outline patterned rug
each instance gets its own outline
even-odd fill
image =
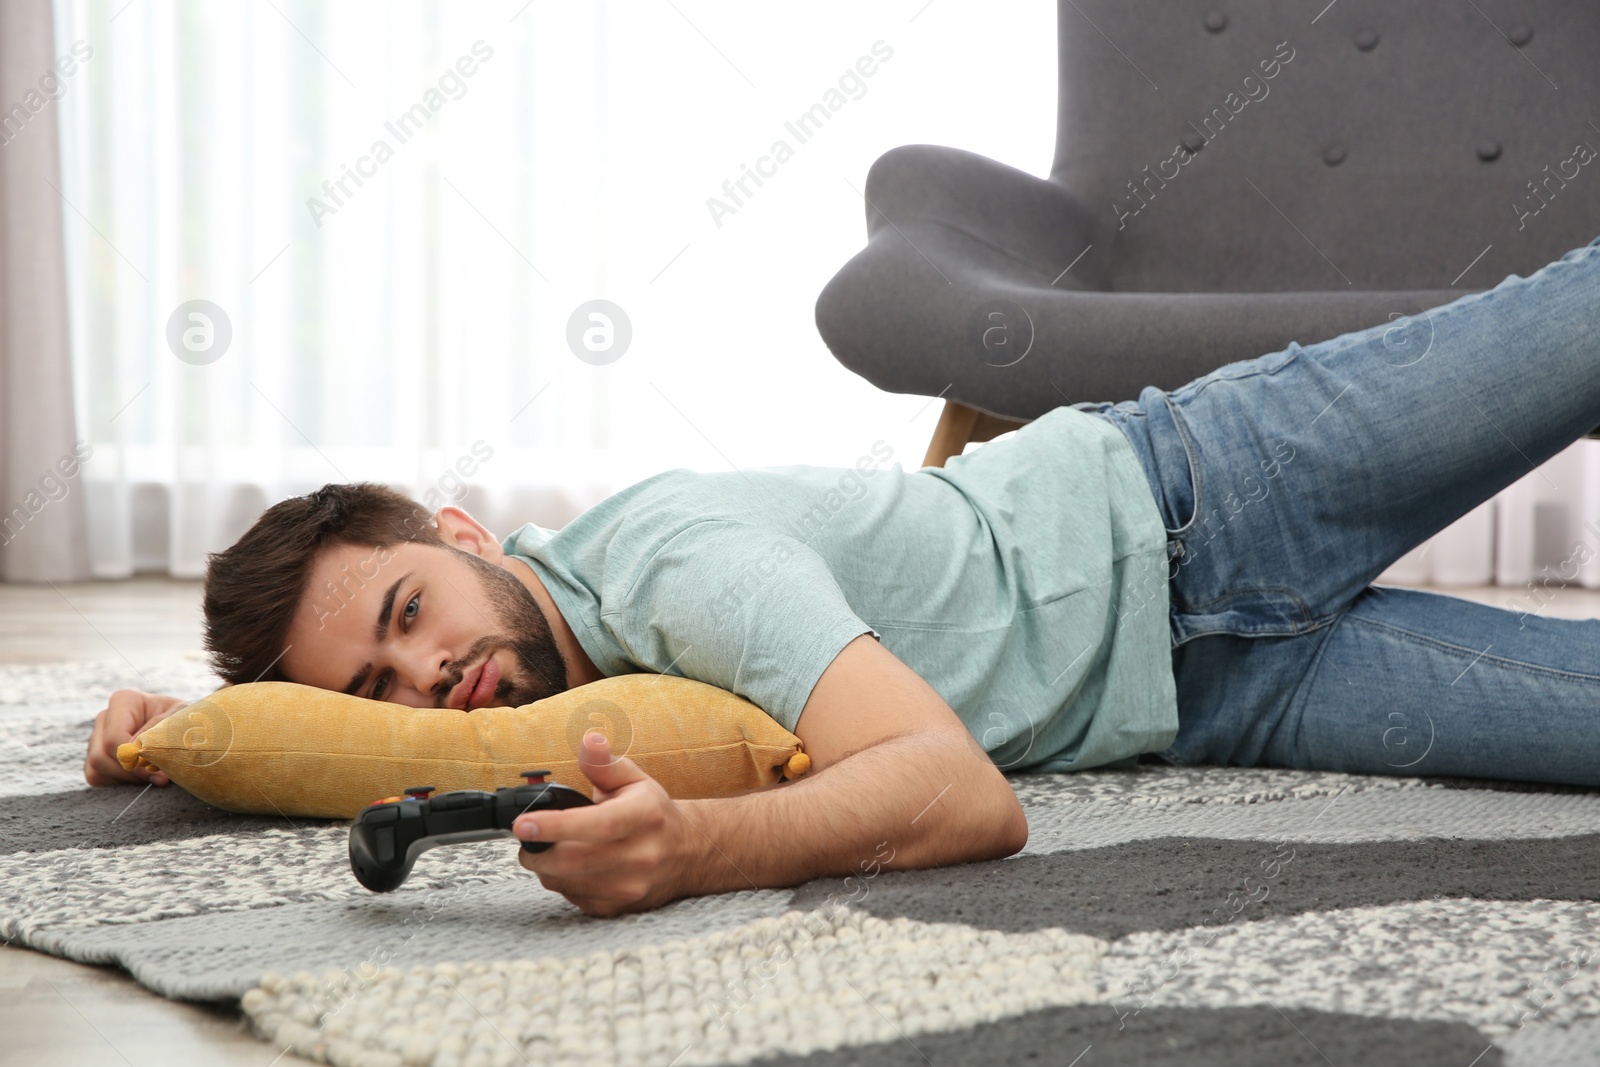
[[[429,852],[401,892],[378,897],[358,887],[347,869],[345,824],[226,815],[175,789],[87,789],[79,771],[92,716],[114,688],[136,687],[198,698],[216,686],[199,655],[134,668],[125,662],[0,668],[0,737],[10,769],[0,789],[0,936],[75,961],[119,965],[160,995],[235,1002],[272,1048],[350,1067],[479,1064],[900,1064],[1011,1063],[1194,1065],[1401,1063],[1472,1067],[1600,1063],[1600,792],[1310,773],[1158,767],[1070,775],[1012,776],[1032,831],[1026,851],[1007,860],[927,871],[890,871],[678,902],[651,913],[607,920],[586,917],[515,864],[513,842],[490,842]]]

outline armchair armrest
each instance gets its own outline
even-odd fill
[[[906,145],[885,152],[868,171],[865,194],[869,240],[878,239],[881,230],[931,224],[949,228],[1041,273],[1046,280],[1059,279],[1058,288],[1097,289],[1095,259],[1088,256],[1067,279],[1058,276],[1092,244],[1109,249],[1111,229],[1109,222],[1092,213],[1072,191],[1056,183],[960,149],[929,145]]]

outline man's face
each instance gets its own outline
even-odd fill
[[[506,568],[459,549],[406,542],[384,548],[346,544],[322,550],[314,564],[308,588],[296,610],[280,665],[288,679],[302,684],[415,707],[452,707],[466,711],[488,706],[520,706],[567,689],[567,674],[544,614],[528,588]]]

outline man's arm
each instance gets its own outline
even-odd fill
[[[543,854],[520,853],[521,863],[584,910],[601,916],[651,908],[681,896],[757,887],[783,887],[828,874],[859,874],[876,863],[903,869],[1003,857],[1021,849],[1027,840],[1027,821],[1008,783],[936,690],[870,637],[863,634],[842,650],[815,685],[796,727],[814,768],[799,781],[735,797],[673,802],[628,759],[611,762],[602,737],[586,736],[579,764],[596,785],[596,806],[522,817],[516,829],[519,837],[557,842]]]
[[[795,730],[812,760],[812,770],[803,778],[778,788],[722,799],[680,802],[704,839],[702,892],[792,885],[824,874],[859,874],[887,842],[896,868],[928,867],[1003,857],[1021,850],[1029,836],[1026,818],[1009,784],[951,708],[928,683],[870,636],[862,635],[841,651],[814,687]]]

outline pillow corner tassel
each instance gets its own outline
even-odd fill
[[[142,745],[139,741],[135,740],[120,744],[117,749],[117,759],[125,770],[156,770],[157,768],[142,756]]]
[[[792,780],[804,775],[809,771],[811,764],[810,757],[803,751],[798,751],[789,758],[784,766],[785,777]]]

